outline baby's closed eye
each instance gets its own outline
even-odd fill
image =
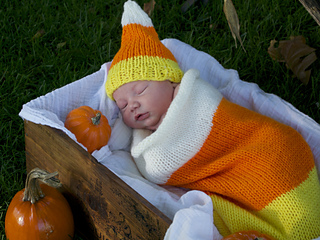
[[[142,84],[137,88],[136,89],[136,94],[140,95],[141,94],[147,89],[147,85],[142,85]]]
[[[116,103],[120,110],[121,109],[122,110],[126,108],[127,106],[127,102],[123,101],[117,101]]]

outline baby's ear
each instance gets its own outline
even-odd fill
[[[175,88],[180,84],[178,83],[176,83],[172,82],[171,83],[174,89]]]
[[[175,98],[179,90],[180,84],[176,83],[176,87],[175,85],[174,90],[173,98]]]

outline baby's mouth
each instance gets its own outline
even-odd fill
[[[141,121],[147,119],[148,118],[150,114],[148,112],[146,113],[138,114],[135,116],[135,120],[137,121]]]

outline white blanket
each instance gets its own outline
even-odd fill
[[[168,231],[165,236],[165,240],[210,239],[222,239],[213,224],[212,205],[210,198],[205,194],[199,191],[191,191],[175,188],[164,188],[151,183],[143,178],[134,164],[128,151],[131,140],[132,130],[124,125],[115,103],[106,97],[105,90],[105,84],[107,73],[111,63],[109,62],[102,65],[100,70],[88,76],[24,104],[19,116],[26,120],[60,129],[76,141],[75,136],[64,127],[64,120],[69,111],[83,105],[87,105],[99,110],[107,117],[112,128],[112,134],[108,145],[93,153],[94,157],[120,177],[125,182],[170,218],[174,220]],[[211,56],[175,39],[166,39],[162,41],[174,54],[182,70],[185,71],[193,67],[200,71],[200,77],[215,86],[228,100],[273,118],[294,128],[301,133],[312,149],[316,162],[318,173],[320,168],[320,126],[312,119],[299,111],[290,104],[277,96],[263,92],[256,84],[240,81],[237,71],[225,69]]]

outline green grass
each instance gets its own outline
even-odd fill
[[[120,46],[122,5],[125,1],[113,0],[32,0],[5,0],[1,2],[0,13],[0,99],[1,103],[0,128],[0,228],[1,240],[5,239],[4,224],[6,210],[14,194],[23,187],[26,174],[25,162],[23,121],[18,115],[22,105],[35,98],[99,70],[103,63],[111,60]],[[316,48],[320,47],[320,28],[304,8],[298,0],[234,0],[241,26],[241,35],[247,54],[240,47],[236,48],[223,12],[223,1],[211,1],[205,6],[202,1],[198,1],[183,14],[180,9],[185,0],[175,1],[158,0],[152,19],[160,38],[176,38],[212,55],[226,68],[237,69],[242,80],[258,83],[263,90],[278,95],[315,120],[320,124],[320,81],[319,60],[312,64],[312,75],[308,86],[302,85],[283,64],[272,61],[267,52],[271,39],[282,40],[287,39],[292,35],[304,35],[309,46]],[[40,37],[34,37],[38,32],[44,32]],[[142,6],[145,0],[138,3]],[[320,57],[318,48],[316,52]]]

